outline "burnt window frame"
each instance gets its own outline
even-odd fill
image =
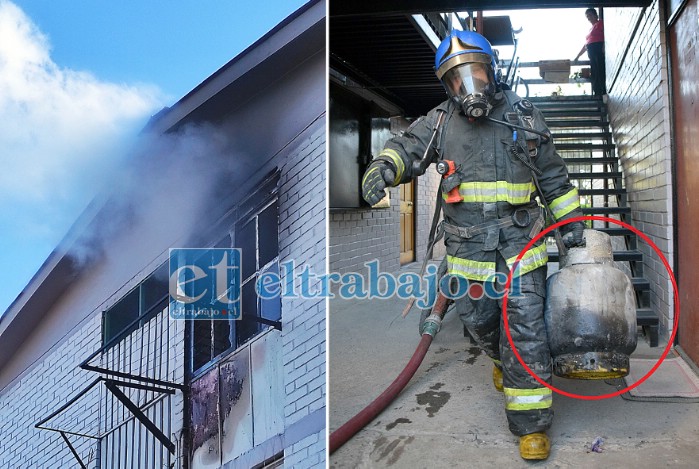
[[[235,210],[239,215],[226,234],[210,247],[226,248],[230,247],[244,249],[241,253],[241,301],[242,316],[240,320],[206,319],[187,319],[189,331],[186,347],[188,363],[186,371],[191,381],[204,374],[221,361],[243,347],[248,346],[251,341],[271,328],[281,329],[282,312],[280,296],[273,300],[278,302],[279,317],[275,321],[262,317],[262,301],[255,292],[254,286],[260,274],[270,267],[276,265],[278,274],[280,257],[279,240],[279,200],[277,187],[278,175],[261,184],[261,189],[241,203]],[[260,266],[260,251],[259,222],[261,214],[273,207],[273,218],[276,223],[274,256]],[[248,272],[246,265],[246,253],[244,248],[240,246],[243,228],[255,222],[255,269],[248,275],[243,275],[242,272]],[[255,320],[246,314],[244,300],[246,288],[251,288],[255,298]],[[197,357],[196,347],[203,347],[207,331],[206,324],[208,324],[209,349],[208,360],[204,361],[204,356]],[[226,328],[228,329],[228,347],[217,349],[217,337],[221,338]],[[239,334],[241,326],[250,328],[243,338]]]

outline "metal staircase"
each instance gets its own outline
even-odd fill
[[[628,205],[627,194],[623,184],[623,177],[610,132],[606,106],[600,98],[589,96],[552,96],[529,98],[543,113],[554,138],[557,150],[568,166],[570,179],[578,188],[584,215],[598,215],[616,219],[631,225],[631,210]],[[620,261],[632,279],[637,301],[637,324],[642,327],[652,347],[658,346],[659,318],[650,305],[650,282],[643,276],[643,254],[638,248],[637,237],[632,231],[610,222],[594,221],[593,227],[612,236],[615,261]],[[549,262],[558,262],[558,252],[549,254]]]

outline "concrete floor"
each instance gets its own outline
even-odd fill
[[[555,420],[549,434],[552,441],[552,455],[544,462],[525,462],[518,456],[518,439],[508,431],[505,415],[503,395],[494,390],[491,379],[491,361],[464,337],[459,319],[452,311],[447,316],[424,361],[407,387],[385,411],[329,458],[330,468],[391,468],[516,467],[577,468],[618,467],[622,468],[699,467],[699,404],[632,402],[618,397],[592,401],[554,395]],[[385,389],[406,365],[419,341],[417,326],[419,312],[415,307],[405,320],[399,316],[406,302],[399,300],[350,300],[332,299],[329,306],[329,430],[333,431],[362,409]],[[612,393],[617,389],[601,381],[580,381],[554,378],[554,387],[581,395],[598,395]],[[651,349],[641,337],[634,357],[659,357],[666,344]],[[603,453],[590,452],[589,447],[596,437],[604,438]]]

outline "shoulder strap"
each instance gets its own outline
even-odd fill
[[[453,115],[455,107],[454,102],[450,99],[447,103],[446,109],[445,110],[446,114],[444,122],[443,122],[439,131],[435,148],[438,158],[442,160],[443,150],[443,146],[444,136],[448,127],[449,122]]]

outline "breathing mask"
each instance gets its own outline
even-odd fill
[[[478,63],[469,63],[459,65],[447,71],[441,79],[449,96],[463,111],[466,116],[472,118],[478,118],[487,116],[492,108],[490,100],[495,91],[495,87],[491,78],[493,74],[488,64]]]

